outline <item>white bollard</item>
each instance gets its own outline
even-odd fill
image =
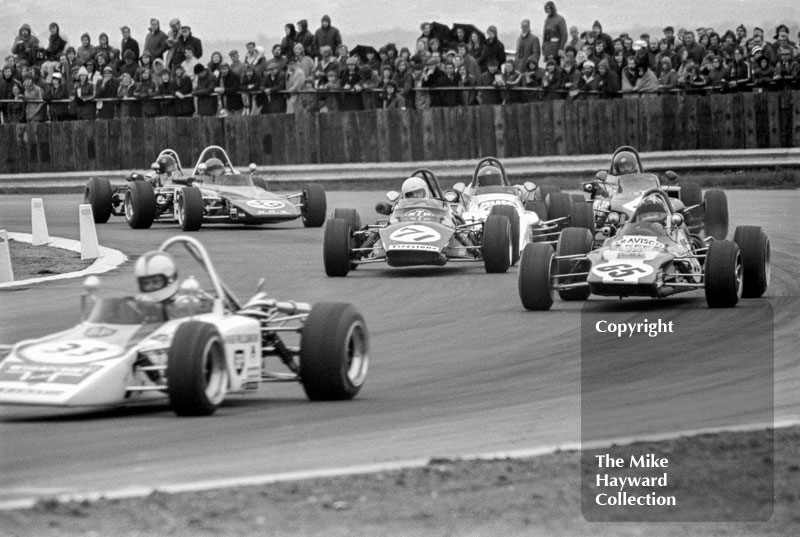
[[[81,260],[94,259],[99,258],[99,245],[93,215],[91,204],[79,204],[79,223],[81,250]]]
[[[13,272],[11,264],[9,244],[6,230],[0,230],[0,283],[5,283],[14,281]]]
[[[32,238],[32,246],[39,246],[47,244],[50,240],[46,220],[42,198],[32,198],[31,201]]]

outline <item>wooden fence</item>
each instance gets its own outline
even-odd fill
[[[740,93],[705,96],[665,95],[603,100],[549,101],[508,106],[487,106],[317,114],[238,116],[219,118],[171,118],[104,120],[0,125],[0,173],[12,173],[147,169],[162,148],[175,148],[185,166],[192,165],[202,149],[211,143],[226,147],[235,166],[266,165],[473,159],[491,155],[501,158],[531,156],[611,153],[618,145],[630,144],[642,151],[698,149],[727,149],[800,147],[800,90],[771,93]]]

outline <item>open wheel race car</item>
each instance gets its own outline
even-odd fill
[[[512,186],[502,162],[494,157],[485,157],[477,163],[469,184],[457,183],[452,187],[462,205],[460,214],[466,224],[484,222],[489,215],[502,215],[507,217],[511,223],[511,238],[514,252],[512,265],[518,261],[522,249],[530,242],[556,242],[559,232],[566,227],[583,227],[594,230],[594,217],[591,209],[582,196],[573,197],[565,193],[561,193],[558,187],[547,185],[537,187],[531,182]]]
[[[507,216],[494,214],[481,221],[466,223],[453,208],[459,206],[455,192],[446,198],[434,173],[427,169],[417,169],[404,183],[404,191],[407,184],[417,184],[418,189],[411,193],[387,192],[389,203],[379,202],[376,206],[377,212],[388,217],[373,224],[362,227],[360,216],[354,209],[336,209],[325,227],[323,251],[324,266],[327,276],[346,276],[350,270],[367,263],[386,263],[391,267],[430,266],[442,266],[450,262],[482,262],[487,273],[505,273],[510,266],[513,254],[513,244],[511,240],[511,222]],[[423,197],[413,197],[418,191]]]
[[[185,175],[177,154],[171,149],[162,150],[147,177],[134,172],[130,175],[126,184],[112,188],[108,178],[90,178],[85,190],[85,203],[92,204],[95,223],[106,223],[111,215],[124,216],[130,227],[137,229],[150,228],[153,222],[177,222],[184,231],[197,231],[203,223],[212,224],[220,223],[254,225],[277,223],[301,218],[305,227],[319,227],[324,224],[327,208],[325,190],[320,184],[309,183],[299,193],[280,195],[268,191],[264,179],[257,176],[255,163],[250,165],[248,174],[242,174],[233,165],[224,149],[218,146],[209,146],[202,151],[194,168],[189,175]]]
[[[724,191],[714,189],[704,192],[696,182],[684,181],[679,184],[673,184],[678,175],[671,171],[665,172],[666,184],[662,184],[661,180],[657,174],[645,171],[638,151],[631,146],[621,146],[613,154],[609,171],[598,171],[594,180],[583,183],[583,190],[589,194],[592,203],[596,221],[595,228],[602,233],[597,236],[600,241],[615,234],[630,218],[646,192],[656,188],[662,190],[671,198],[673,210],[683,215],[687,227],[692,234],[723,240],[727,237],[729,220],[727,198]]]
[[[100,298],[95,293],[100,281],[94,276],[86,280],[89,294],[84,297],[84,321],[72,328],[43,338],[18,342],[0,364],[0,404],[63,406],[118,406],[167,399],[175,412],[181,416],[211,415],[229,394],[254,392],[265,382],[300,382],[310,400],[344,400],[353,398],[364,384],[368,366],[368,336],[365,321],[352,305],[343,303],[319,303],[312,307],[306,303],[277,300],[260,291],[242,305],[218,276],[206,251],[198,240],[181,235],[166,240],[148,260],[164,256],[172,247],[183,246],[207,274],[213,289],[204,292],[192,276],[175,282],[177,293],[171,299],[155,302],[138,297]],[[137,269],[139,285],[143,291],[164,282],[163,275],[141,277]],[[289,372],[270,372],[268,362],[277,357]]]
[[[585,229],[567,228],[561,234],[555,252],[547,245],[533,243],[527,246],[521,260],[518,283],[519,295],[524,307],[530,310],[549,310],[553,304],[553,290],[565,301],[585,301],[592,295],[620,297],[638,296],[659,298],[697,289],[704,289],[708,307],[734,307],[741,298],[757,298],[762,296],[768,287],[770,275],[770,244],[767,236],[758,225],[736,227],[734,241],[706,239],[690,234],[682,215],[673,210],[668,195],[662,190],[655,189],[646,192],[631,218],[614,237],[607,239],[602,247],[593,249],[593,236]]]

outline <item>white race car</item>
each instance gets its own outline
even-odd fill
[[[531,182],[512,186],[502,163],[494,157],[485,157],[478,162],[468,186],[461,182],[454,184],[453,189],[457,194],[462,207],[460,213],[466,224],[484,222],[490,214],[506,216],[511,221],[513,253],[512,265],[517,262],[526,244],[536,242],[556,243],[561,230],[567,227],[584,227],[594,231],[594,218],[591,208],[581,195],[573,196],[560,192],[559,188],[546,185],[538,187]]]
[[[368,336],[365,321],[352,305],[344,303],[318,303],[313,308],[307,303],[274,300],[261,291],[242,305],[219,278],[203,245],[191,237],[173,236],[158,248],[161,253],[182,244],[208,276],[213,289],[204,292],[192,276],[183,280],[176,295],[167,302],[150,302],[137,297],[99,298],[96,293],[99,279],[89,277],[83,303],[84,321],[73,328],[38,339],[18,342],[0,364],[0,404],[76,407],[118,406],[167,400],[178,416],[211,415],[228,394],[255,392],[263,382],[299,381],[310,400],[342,400],[354,398],[364,383],[368,367]],[[288,368],[288,372],[269,372],[268,361],[275,356]]]

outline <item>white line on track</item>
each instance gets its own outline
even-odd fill
[[[84,270],[4,283],[0,284],[0,289],[10,288],[56,280],[74,278],[107,272],[116,268],[128,259],[120,250],[99,246],[99,256],[90,266]],[[47,246],[78,252],[81,252],[80,241],[62,238],[52,237]],[[32,234],[9,232],[8,237],[16,241],[32,243]]]
[[[30,509],[43,499],[60,503],[141,498],[156,493],[176,494],[246,486],[258,486],[290,481],[360,475],[425,467],[437,461],[482,461],[529,458],[564,451],[577,451],[583,449],[594,449],[615,445],[626,445],[638,442],[662,441],[676,438],[727,432],[742,432],[770,428],[777,429],[800,425],[800,420],[778,420],[770,425],[752,423],[740,425],[716,427],[596,441],[589,443],[575,443],[507,451],[449,457],[439,457],[368,464],[349,467],[311,470],[202,481],[169,484],[156,487],[139,486],[105,491],[73,492],[51,489],[24,488],[7,490],[6,493],[30,494],[34,496],[10,500],[0,501],[0,510]]]

